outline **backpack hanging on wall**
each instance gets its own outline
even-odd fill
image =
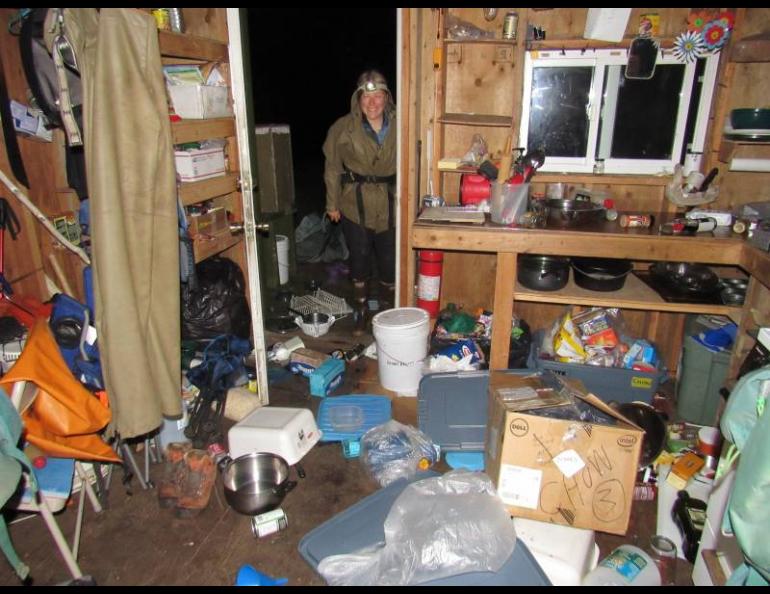
[[[32,96],[51,126],[66,129],[68,141],[65,150],[68,182],[82,201],[88,197],[81,129],[83,129],[82,106],[83,99],[82,84],[74,55],[66,39],[66,32],[62,22],[63,9],[35,8],[29,10],[22,20],[19,39],[23,70]],[[55,37],[54,43],[58,56],[51,55],[46,44],[45,31],[55,25],[60,28],[61,34]],[[62,83],[68,92],[62,96]]]

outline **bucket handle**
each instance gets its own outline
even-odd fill
[[[287,481],[273,488],[272,490],[275,495],[281,498],[285,497],[287,493],[294,489],[297,485],[297,481]]]

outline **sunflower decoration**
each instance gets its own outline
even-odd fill
[[[726,43],[729,38],[729,28],[725,26],[725,21],[717,19],[706,23],[701,34],[707,50],[711,52],[715,52],[721,49]]]
[[[674,43],[673,53],[676,59],[683,62],[693,62],[705,54],[706,46],[702,34],[694,31],[686,31],[678,36]]]
[[[714,14],[706,11],[701,11],[697,12],[691,12],[688,17],[688,31],[701,32],[706,24],[707,23],[714,19]]]

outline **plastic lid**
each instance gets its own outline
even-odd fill
[[[427,312],[420,308],[396,308],[384,311],[374,316],[372,320],[373,326],[396,328],[410,328],[419,326],[429,321],[429,316]]]

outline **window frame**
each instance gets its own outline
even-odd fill
[[[607,66],[619,66],[627,64],[628,49],[597,49],[586,50],[529,51],[525,53],[525,61],[520,132],[520,146],[527,148],[532,90],[533,69],[541,67],[593,67],[593,73],[587,108],[589,120],[589,131],[585,157],[547,157],[540,171],[547,172],[591,173],[596,160],[597,148],[601,140],[598,134],[602,107],[605,101],[603,93],[605,76],[608,72]],[[674,142],[671,159],[620,159],[604,158],[604,172],[610,174],[671,174],[682,153],[691,98],[696,82],[695,78],[696,66],[695,62],[684,63],[685,68],[675,127]],[[706,58],[706,65],[701,81],[700,97],[692,141],[688,147],[691,152],[702,152],[707,128],[718,68],[719,54],[712,54]],[[670,50],[660,50],[656,65],[681,64]]]

